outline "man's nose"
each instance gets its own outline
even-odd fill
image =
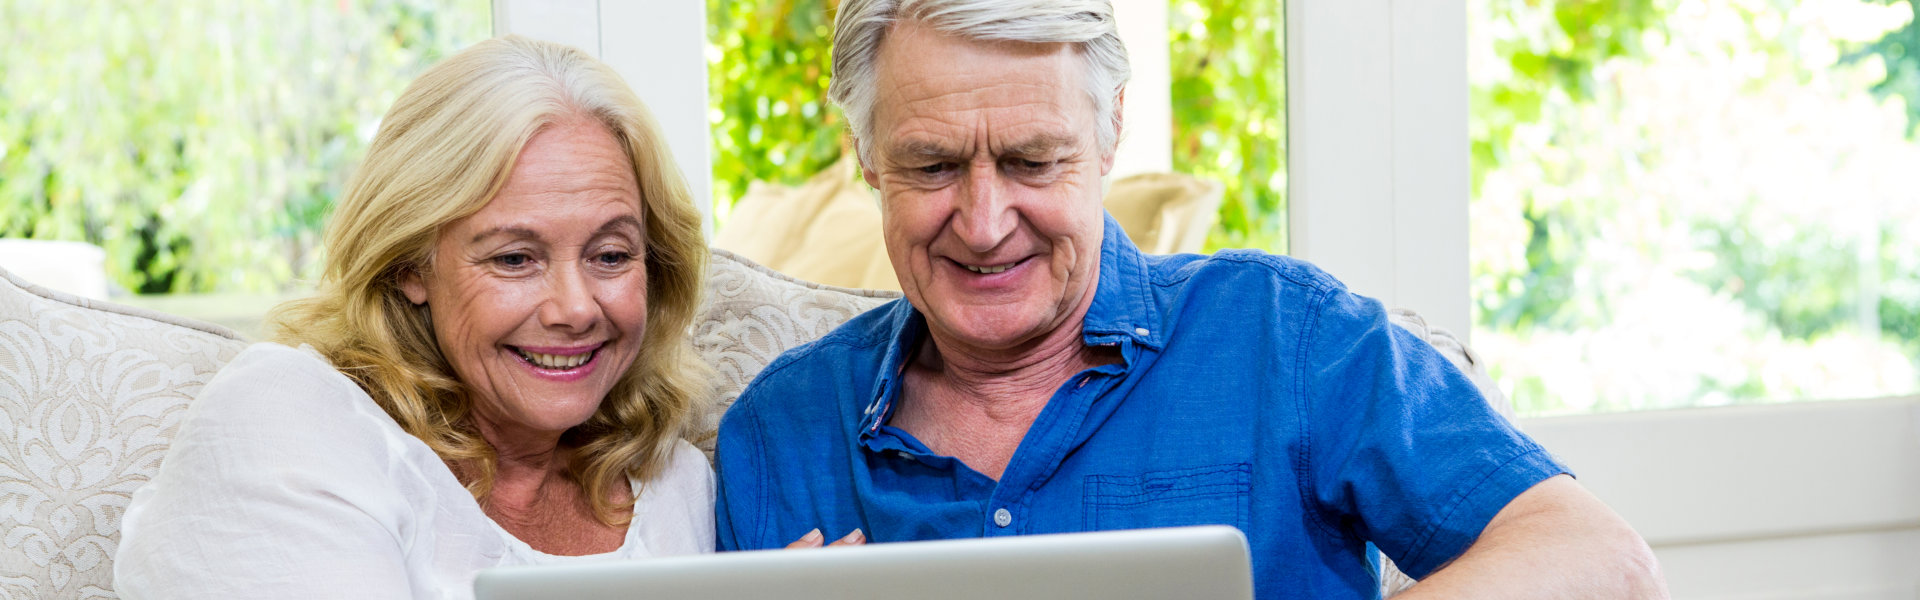
[[[540,308],[539,317],[543,326],[582,331],[590,329],[599,317],[600,310],[586,275],[582,270],[586,267],[583,261],[556,263],[547,273],[547,298]]]
[[[989,252],[1012,234],[1018,223],[1018,217],[1010,201],[1010,196],[1004,188],[1005,181],[996,164],[970,164],[965,182],[958,195],[953,230],[970,250],[979,253]]]

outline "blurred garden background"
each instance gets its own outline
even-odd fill
[[[1467,0],[1471,111],[1473,344],[1487,355],[1495,377],[1526,415],[1906,394],[1920,390],[1920,37],[1910,0]],[[139,301],[176,295],[297,293],[315,275],[320,227],[391,100],[426,64],[490,35],[487,0],[200,0],[79,2],[0,0],[0,237],[84,241],[106,248],[108,277]],[[1207,246],[1286,250],[1284,3],[1271,0],[1168,0],[1175,170],[1221,182],[1226,194]],[[833,0],[709,0],[707,22],[715,221],[724,223],[735,201],[754,183],[797,184],[839,158],[844,146],[841,118],[825,99]]]
[[[1468,0],[1473,198],[1470,202],[1472,287],[1476,324],[1472,340],[1524,415],[1809,399],[1857,398],[1911,394],[1920,386],[1920,142],[1920,29],[1911,0]]]

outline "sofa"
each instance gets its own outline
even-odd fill
[[[112,567],[122,517],[133,492],[157,471],[186,407],[215,372],[250,342],[229,329],[163,313],[88,299],[41,287],[0,270],[0,598],[115,598]],[[694,345],[719,378],[696,443],[710,453],[719,417],[760,369],[786,349],[819,337],[852,316],[898,297],[896,292],[835,287],[794,279],[724,250],[714,250],[708,292],[692,332]],[[1429,328],[1414,314],[1396,310],[1391,319],[1430,342],[1478,383],[1498,409],[1508,410],[1475,355],[1449,333]],[[1390,591],[1410,582],[1391,572],[1385,581]]]

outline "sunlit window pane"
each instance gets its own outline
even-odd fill
[[[1473,0],[1469,4],[1474,194],[1471,205],[1475,346],[1487,355],[1494,377],[1524,412],[1538,414],[1910,394],[1920,385],[1920,146],[1913,127],[1920,114],[1920,34],[1907,1]]]
[[[490,9],[487,0],[170,0],[159,2],[76,2],[56,0],[5,0],[0,6],[0,228],[0,237],[86,241],[106,248],[108,274],[121,288],[138,293],[281,290],[313,274],[320,226],[391,102],[423,67],[490,34]]]

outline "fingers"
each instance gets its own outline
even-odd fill
[[[868,540],[861,529],[857,528],[842,538],[828,545],[831,546],[841,546],[862,545]]]
[[[817,527],[793,542],[786,546],[787,549],[794,549],[813,548],[820,547],[825,537]]]
[[[787,545],[787,549],[817,548],[823,546],[824,536],[820,529],[815,528],[797,540]],[[848,546],[865,544],[867,540],[866,536],[862,530],[857,528],[843,537],[826,546]]]

